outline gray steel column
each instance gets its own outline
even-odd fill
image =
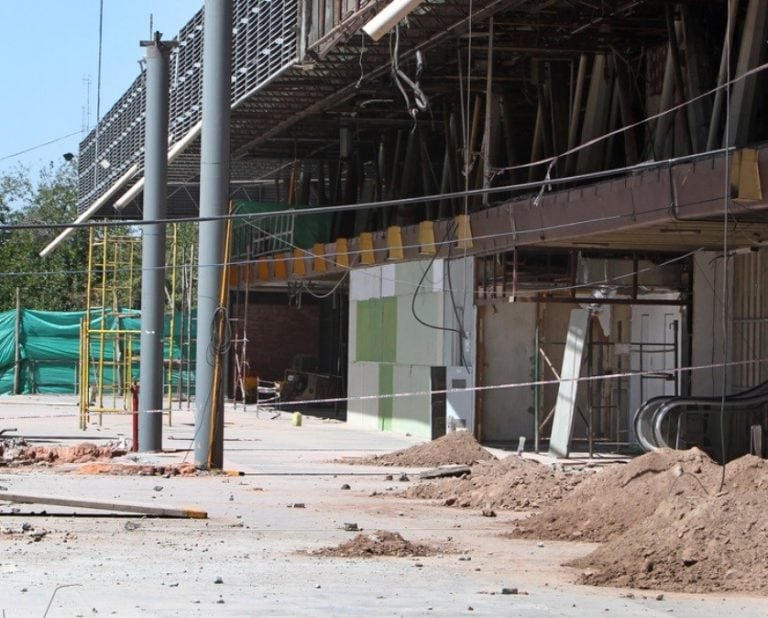
[[[200,217],[226,216],[228,209],[229,185],[232,8],[232,0],[206,0],[204,10],[202,117],[200,197]],[[224,369],[215,324],[222,281],[226,224],[224,220],[201,222],[199,226],[199,245],[196,380],[195,465],[199,468],[221,468],[223,464],[223,379],[215,370],[218,358],[219,372]]]
[[[162,446],[163,364],[165,246],[165,224],[156,223],[142,226],[142,258],[139,421],[139,451],[160,451]],[[168,62],[171,43],[161,41],[161,34],[156,31],[154,40],[141,42],[142,46],[147,48],[146,83],[145,178],[143,208],[143,221],[154,221],[166,218],[169,97],[169,75]]]

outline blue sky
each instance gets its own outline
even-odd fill
[[[77,153],[86,110],[90,108],[90,128],[95,125],[97,87],[99,0],[0,0],[0,39],[4,58],[0,64],[0,81],[3,85],[0,95],[0,174],[22,164],[35,172],[50,161],[61,163],[63,152]],[[145,55],[138,41],[149,38],[151,13],[155,30],[161,31],[165,38],[173,38],[184,24],[202,7],[204,0],[104,0],[101,112],[103,116],[138,75],[140,59]],[[17,157],[7,158],[12,154],[70,134],[75,135]],[[88,96],[85,78],[90,78],[90,102]]]

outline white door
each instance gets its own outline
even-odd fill
[[[635,412],[643,402],[653,397],[664,395],[674,395],[679,393],[680,373],[675,370],[681,366],[682,355],[681,350],[682,318],[679,306],[634,305],[631,314],[631,337],[630,370],[643,375],[633,375],[630,379],[629,440],[635,441],[634,427],[632,422]]]

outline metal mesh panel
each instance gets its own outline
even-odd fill
[[[233,54],[231,100],[233,106],[250,95],[283,69],[296,61],[298,11],[297,0],[234,0],[233,29]],[[79,212],[85,210],[135,163],[143,169],[145,110],[144,76],[142,72],[115,105],[105,114],[96,127],[80,144],[79,163]],[[169,144],[177,143],[201,118],[202,84],[203,13],[202,9],[183,27],[176,38],[180,45],[171,52]],[[174,178],[173,167],[169,172],[169,178]]]

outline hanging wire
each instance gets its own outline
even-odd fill
[[[729,153],[726,149],[724,157],[723,202],[723,250],[722,271],[722,295],[723,305],[721,319],[722,336],[723,340],[722,349],[723,361],[727,362],[729,358],[729,331],[728,318],[726,309],[728,305],[728,226],[730,187],[729,163]],[[719,424],[721,455],[721,476],[718,492],[722,490],[725,484],[726,468],[725,406],[726,396],[728,385],[728,370],[724,368],[722,372],[722,378],[721,401],[719,417]],[[731,40],[730,36],[732,19],[731,2],[726,1],[726,33],[725,37],[726,77],[726,83],[731,84]],[[723,145],[727,148],[730,142],[731,86],[725,90],[725,121]]]

